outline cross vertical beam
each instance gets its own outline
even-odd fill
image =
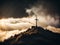
[[[36,19],[36,27],[37,29],[37,24],[38,18],[37,20],[37,15],[35,15],[36,17],[35,21]]]

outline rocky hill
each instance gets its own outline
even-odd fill
[[[15,37],[10,37],[9,39],[4,41],[5,42],[0,42],[0,45],[60,45],[60,34],[54,33],[46,29],[46,30],[41,27],[37,27],[33,26],[30,28],[25,32],[14,36]]]

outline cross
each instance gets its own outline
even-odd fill
[[[37,20],[37,15],[35,15],[36,17],[35,21],[36,19],[36,27],[37,29],[37,24],[38,18]]]

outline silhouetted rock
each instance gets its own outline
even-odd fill
[[[48,30],[44,30],[42,27],[37,27],[37,28],[34,26],[33,26],[26,31],[26,32],[16,35],[15,36],[8,39],[9,40],[5,40],[5,41],[0,43],[2,45],[60,45],[60,34],[54,33]]]

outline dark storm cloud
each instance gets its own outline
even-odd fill
[[[46,7],[47,11],[46,13],[48,13],[53,14],[51,15],[58,13],[56,14],[60,14],[59,11],[60,13],[60,1],[58,0],[38,0],[36,4],[38,5],[42,5],[45,10]]]
[[[60,13],[60,2],[59,4],[60,1],[52,0],[54,1],[48,0],[0,0],[0,18],[3,17],[21,17],[28,16],[28,14],[24,11],[26,11],[25,8],[29,8],[33,6],[38,4],[41,5],[42,4],[44,8],[46,8],[48,11],[45,13],[49,13],[53,15],[53,14],[58,13],[59,17],[60,15],[59,11]]]
[[[0,0],[0,17],[21,17],[29,15],[26,13],[25,12],[25,8],[28,8],[30,4],[32,4],[36,1],[30,0]]]

